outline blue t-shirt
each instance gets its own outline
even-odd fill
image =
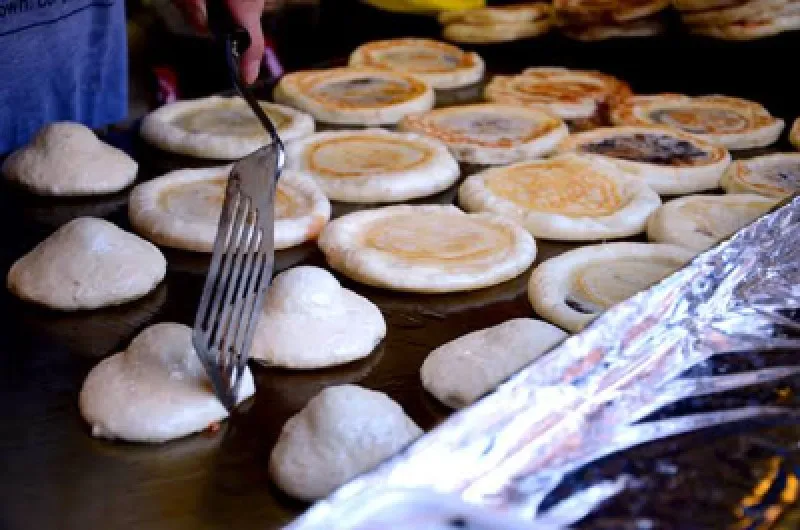
[[[77,121],[92,127],[99,127],[121,120],[127,113],[127,54],[124,0],[0,0],[0,154],[8,152],[27,142],[40,127],[54,121]]]

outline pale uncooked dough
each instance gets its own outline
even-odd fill
[[[138,164],[124,152],[100,141],[90,129],[78,123],[58,122],[46,126],[37,133],[32,142],[11,154],[2,165],[2,172],[5,177],[37,194],[57,196],[78,196],[111,193],[124,189],[134,181],[138,170]]]
[[[182,437],[205,429],[226,418],[229,414],[211,390],[211,384],[192,345],[192,330],[185,325],[173,323],[160,323],[145,329],[130,344],[126,350],[102,361],[90,371],[80,392],[79,403],[81,414],[91,427],[93,436],[139,442],[162,442]],[[253,376],[246,367],[239,389],[239,403],[255,393]]]
[[[367,299],[341,286],[331,273],[321,268],[310,266],[299,266],[283,272],[275,277],[264,304],[264,312],[256,328],[251,355],[272,365],[298,369],[316,369],[347,363],[368,356],[386,334],[386,325],[379,308]]]
[[[526,318],[517,318],[495,326],[467,334],[441,346],[430,353],[422,365],[420,372],[423,386],[442,403],[453,408],[461,408],[467,406],[563,340],[568,335],[556,327],[542,321]]]
[[[10,291],[22,299],[55,309],[66,310],[92,309],[121,304],[144,296],[155,288],[166,274],[166,260],[159,250],[152,244],[101,219],[84,217],[76,219],[66,224],[38,245],[30,252],[15,262],[8,273],[7,284]]]
[[[311,400],[305,408],[287,421],[271,454],[269,468],[271,477],[282,490],[296,498],[310,501],[324,497],[355,476],[371,468],[400,450],[423,433],[400,406],[384,394],[352,385],[328,387]]]

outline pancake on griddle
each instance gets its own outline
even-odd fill
[[[563,118],[572,120],[592,118],[603,111],[603,106],[631,94],[629,86],[615,77],[600,72],[551,67],[538,67],[525,69],[521,74],[510,76],[495,76],[486,87],[485,95],[488,100],[499,103],[541,107]]]
[[[480,56],[472,51],[468,53],[452,45],[430,39],[412,38],[401,38],[370,42],[359,47],[351,54],[349,61],[350,66],[361,66],[393,70],[417,76],[427,82],[435,89],[449,89],[462,87],[481,81],[485,68],[484,63]]]
[[[614,161],[622,169],[645,180],[654,190],[663,195],[685,194],[717,188],[722,174],[730,163],[731,157],[727,149],[691,134],[667,127],[620,126],[600,128],[595,130],[571,135],[559,147],[560,152],[574,152],[599,155]]]
[[[723,175],[720,184],[728,193],[753,193],[772,198],[781,199],[800,191],[800,153],[776,153],[733,162]]]
[[[616,103],[610,113],[611,121],[616,125],[627,125],[640,126],[661,125],[670,127],[694,134],[709,141],[720,144],[729,149],[748,149],[768,146],[777,141],[784,127],[783,120],[773,117],[761,104],[743,99],[717,95],[693,97],[676,94],[660,94],[645,96],[632,96]]]
[[[274,91],[276,101],[288,104],[307,112],[321,122],[349,125],[371,125],[394,124],[406,115],[431,109],[434,104],[434,93],[431,86],[418,77],[394,71],[371,68],[341,67],[333,69],[300,71],[283,76]]]
[[[397,125],[400,130],[409,131],[432,137],[446,144],[456,158],[465,163],[496,165],[511,163],[547,155],[553,152],[561,141],[568,136],[567,126],[558,117],[540,109],[489,103],[444,108],[406,117]]]

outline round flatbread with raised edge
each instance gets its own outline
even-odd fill
[[[408,116],[397,125],[400,130],[415,132],[434,138],[446,144],[455,157],[462,162],[487,165],[506,164],[539,157],[551,154],[568,134],[568,128],[560,118],[540,109],[498,104],[473,104],[432,110],[427,113]]]
[[[551,322],[572,332],[579,332],[603,311],[654,285],[686,264],[693,258],[694,253],[677,245],[619,242],[577,248],[543,262],[535,268],[530,278],[528,291],[529,299],[536,313]]]
[[[728,194],[724,195],[698,195],[679,198],[667,202],[656,211],[648,221],[647,230],[648,239],[655,242],[675,244],[697,252],[706,250],[766,213],[776,204],[776,200],[752,194]]]
[[[570,26],[562,28],[562,33],[566,36],[573,39],[586,42],[590,42],[620,38],[635,38],[650,37],[659,35],[665,32],[666,28],[665,24],[658,18],[644,19],[618,24],[602,24],[582,26]]]
[[[232,166],[210,168],[178,170],[139,185],[132,191],[129,202],[129,218],[136,231],[159,245],[191,251],[211,253],[217,232],[227,181]],[[294,170],[283,170],[275,194],[275,224],[274,241],[275,249],[285,249],[314,239],[330,218],[331,204],[310,176]]]
[[[683,14],[684,13],[690,13],[700,11],[705,11],[736,6],[742,4],[744,0],[672,0],[672,6]]]
[[[611,76],[598,72],[552,67],[530,68],[515,76],[494,76],[485,89],[485,96],[487,100],[498,103],[528,106],[536,106],[546,109],[564,119],[576,119],[589,118],[595,115],[601,105],[610,103],[619,98],[630,95],[630,89],[627,84]]]
[[[420,370],[423,387],[443,404],[456,409],[468,406],[528,364],[534,361],[568,336],[561,330],[545,322],[528,318],[516,318],[492,327],[466,334],[435,349],[426,358]]]
[[[552,21],[548,19],[535,20],[537,21],[482,24],[452,23],[444,26],[443,37],[450,41],[471,44],[487,44],[514,41],[536,37],[547,33],[552,26]]]
[[[490,25],[497,24],[531,22],[552,17],[552,7],[549,3],[541,2],[520,3],[498,6],[490,6],[474,9],[450,11],[442,11],[438,16],[439,23],[445,25],[459,23],[474,25]]]
[[[461,175],[459,166],[444,144],[435,139],[412,133],[391,132],[381,129],[367,129],[354,131],[334,131],[315,134],[287,146],[287,167],[300,170],[312,176],[327,196],[333,200],[358,203],[378,203],[404,201],[428,196],[441,192],[453,185]]]
[[[557,16],[565,18],[571,23],[578,22],[588,23],[609,20],[616,22],[627,22],[648,17],[666,9],[670,5],[670,0],[554,0],[553,7]]]
[[[335,269],[356,281],[372,286],[401,291],[428,293],[440,293],[473,290],[498,284],[520,275],[534,262],[537,247],[532,236],[521,227],[499,216],[491,214],[468,214],[451,205],[397,205],[352,213],[334,220],[322,231],[318,243],[329,264]]]
[[[39,130],[30,143],[13,152],[2,164],[2,173],[6,179],[40,195],[57,196],[83,196],[118,192],[135,181],[139,165],[124,152],[103,142],[87,127],[79,123],[57,122],[47,125]]]
[[[800,153],[776,153],[733,162],[722,176],[720,183],[721,187],[728,193],[752,193],[771,198],[782,199],[800,191]]]
[[[790,132],[789,139],[791,143],[796,149],[800,150],[800,118],[796,118],[793,124]]]
[[[739,21],[723,25],[697,25],[687,26],[691,33],[723,40],[733,40],[733,41],[758,39],[776,35],[786,31],[800,30],[800,15],[794,14],[783,15],[779,14],[773,14],[762,18]]]
[[[682,13],[682,21],[688,25],[724,25],[750,19],[757,19],[763,14],[778,10],[788,4],[790,0],[759,0],[741,2],[735,5],[726,6],[698,11]]]
[[[500,168],[490,169],[468,177],[459,190],[459,203],[465,210],[473,212],[492,212],[509,218],[527,229],[534,237],[567,241],[587,241],[632,236],[644,231],[648,218],[661,204],[658,194],[640,179],[627,175],[613,163],[598,157],[583,155],[566,154],[543,160],[531,161]]]
[[[359,47],[351,54],[349,61],[350,66],[380,68],[411,74],[422,79],[436,89],[452,89],[471,85],[481,80],[485,70],[485,63],[478,54],[473,52],[466,52],[455,46],[431,39],[413,38],[401,38],[369,42]]]
[[[396,123],[403,117],[409,114],[430,110],[434,104],[434,92],[429,84],[411,75],[394,71],[371,68],[341,67],[333,69],[301,71],[288,74],[281,78],[274,92],[275,100],[308,112],[318,120],[326,123],[350,125],[383,125]]]
[[[244,157],[270,142],[269,135],[242,97],[212,97],[176,102],[163,106],[147,115],[142,121],[140,134],[149,143],[166,151],[204,159],[235,160]],[[273,123],[282,141],[287,142],[314,133],[314,120],[307,114],[286,106],[264,102],[258,102]]]
[[[678,129],[722,145],[729,149],[745,149],[763,147],[773,144],[779,137],[784,127],[783,120],[773,117],[761,104],[743,99],[717,95],[693,97],[676,94],[662,94],[647,96],[632,96],[620,101],[611,109],[610,116],[614,125],[625,125],[640,126],[661,125]]]
[[[731,157],[727,149],[691,134],[667,127],[650,127],[621,126],[601,128],[569,136],[559,147],[559,152],[573,152],[600,155],[612,160],[625,171],[641,178],[661,195],[687,194],[717,188],[721,176],[730,163]]]

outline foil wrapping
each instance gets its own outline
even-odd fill
[[[568,339],[469,408],[456,413],[390,460],[347,484],[309,510],[288,527],[295,530],[341,528],[562,528],[579,520],[629,485],[625,476],[593,485],[543,509],[542,502],[562,481],[566,475],[600,458],[644,443],[713,426],[751,419],[797,417],[796,409],[756,405],[647,421],[655,411],[684,399],[728,391],[783,378],[800,372],[798,366],[775,366],[729,375],[715,375],[693,370],[716,355],[742,351],[768,352],[800,348],[800,198],[794,198],[707,252],[660,283],[605,312],[584,331]]]

